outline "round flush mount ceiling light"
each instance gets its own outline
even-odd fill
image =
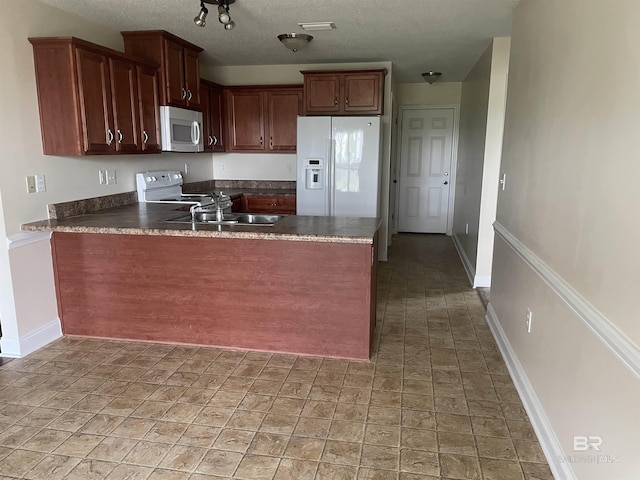
[[[442,74],[441,72],[432,71],[428,71],[421,74],[425,81],[429,83],[430,84],[432,84],[439,79]]]
[[[283,45],[294,52],[296,52],[301,49],[305,47],[313,38],[313,36],[307,34],[295,33],[286,33],[284,34],[278,35],[278,39],[282,42]]]

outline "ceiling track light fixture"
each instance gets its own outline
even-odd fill
[[[442,74],[441,72],[432,71],[428,71],[421,74],[424,79],[427,83],[432,84],[439,79]]]
[[[204,27],[206,23],[205,21],[208,11],[204,3],[218,5],[218,19],[221,24],[223,24],[225,30],[232,30],[235,26],[235,22],[230,18],[229,5],[235,2],[235,0],[201,0],[201,9],[199,14],[194,19],[194,23],[199,26]]]
[[[313,38],[313,36],[307,34],[299,33],[286,33],[284,34],[278,35],[278,39],[283,43],[283,45],[294,52],[296,52],[300,49],[305,47]]]
[[[202,0],[200,3],[201,8],[199,13],[198,14],[194,19],[194,23],[198,26],[203,27],[206,25],[206,17],[208,13],[208,10],[204,4]]]

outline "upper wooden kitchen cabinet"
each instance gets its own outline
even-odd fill
[[[158,65],[136,60],[121,53],[72,37],[29,38],[33,46],[43,146],[44,153],[50,155],[79,155],[127,153],[154,153],[158,151],[151,145],[146,149],[145,141],[158,136],[158,110],[157,95],[140,95],[148,82],[140,83],[139,68],[143,68],[153,78]]]
[[[201,48],[170,33],[162,30],[153,31],[139,31],[121,32],[124,39],[125,54],[151,60],[160,64],[160,104],[196,109],[200,109],[201,103],[200,94],[199,55]]]
[[[225,144],[223,138],[223,87],[207,80],[201,79],[200,82],[201,102],[203,117],[204,150],[210,152],[225,152]]]
[[[379,115],[383,114],[384,96],[384,78],[386,74],[386,69],[378,69],[374,70],[338,71],[302,71],[304,78],[304,115]]]
[[[225,89],[227,151],[246,152],[296,152],[297,122],[297,116],[301,113],[302,95],[302,88],[289,86],[271,86],[269,87],[229,87]]]

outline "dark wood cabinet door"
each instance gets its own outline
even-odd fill
[[[153,68],[137,65],[137,79],[139,110],[140,130],[142,151],[149,153],[157,153],[161,152],[161,144],[159,114],[159,89],[158,72]]]
[[[265,151],[265,136],[263,92],[259,90],[227,90],[226,95],[228,134],[227,151]]]
[[[109,81],[109,62],[107,56],[77,48],[76,53],[79,95],[83,134],[84,152],[89,154],[96,153],[108,153],[115,151],[115,133],[112,127],[113,123],[111,105],[111,97]]]
[[[214,142],[213,145],[213,151],[218,152],[225,152],[224,136],[223,133],[224,126],[223,91],[223,87],[216,85],[209,88],[209,92],[211,131]]]
[[[195,108],[200,108],[201,104],[200,91],[199,64],[198,53],[185,48],[183,53],[184,59],[184,76],[185,80],[184,87],[187,93],[186,100],[186,105]]]
[[[302,90],[298,88],[282,90],[267,91],[268,130],[269,136],[268,151],[296,151],[297,127],[297,117],[300,113],[300,109],[302,101]]]
[[[296,196],[286,196],[282,195],[276,196],[249,195],[244,196],[245,203],[244,207],[247,212],[252,213],[292,214],[296,213]]]
[[[305,75],[304,82],[304,91],[305,95],[304,102],[304,108],[305,114],[322,113],[336,113],[341,110],[340,87],[340,75],[316,74],[318,75]]]
[[[139,115],[137,85],[137,74],[135,64],[113,58],[109,59],[110,67],[111,93],[114,124],[115,143],[116,151],[121,152],[135,152],[141,150],[139,122]]]
[[[382,83],[384,76],[380,73],[354,74],[349,73],[344,75],[343,80],[343,89],[344,95],[343,111],[351,113],[359,113],[366,112],[370,114],[382,114],[382,103],[383,94]]]
[[[210,96],[210,90],[208,86],[202,83],[201,84],[200,93],[201,107],[201,111],[203,115],[203,133],[202,131],[204,146],[204,151],[212,152],[214,141],[211,130],[211,119]]]
[[[184,64],[184,49],[180,44],[164,39],[165,44],[164,53],[165,57],[164,62],[165,64],[166,94],[167,104],[175,106],[186,106],[187,92],[185,87]]]

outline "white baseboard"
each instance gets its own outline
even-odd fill
[[[461,244],[455,232],[452,236],[453,242],[456,249],[469,279],[470,284],[474,287],[475,279],[475,268],[468,257]]]
[[[474,277],[473,284],[473,288],[484,287],[490,287],[491,285],[491,276],[483,276],[475,275]]]
[[[8,338],[4,337],[0,338],[0,357],[21,358],[43,347],[62,336],[60,319],[56,318],[38,329],[18,339]]]
[[[8,236],[6,239],[8,249],[13,249],[18,248],[35,243],[45,240],[50,240],[52,233],[51,231],[23,231]]]
[[[538,398],[502,327],[495,311],[489,302],[486,316],[488,324],[503,357],[536,434],[555,478],[559,480],[576,480],[576,476],[569,463],[560,461],[565,457],[564,451]]]
[[[459,240],[455,234],[453,234],[452,237],[455,246],[459,256],[462,262],[470,282],[473,288],[482,287],[491,287],[491,276],[482,276],[476,275],[475,267],[471,262],[463,248]]]

